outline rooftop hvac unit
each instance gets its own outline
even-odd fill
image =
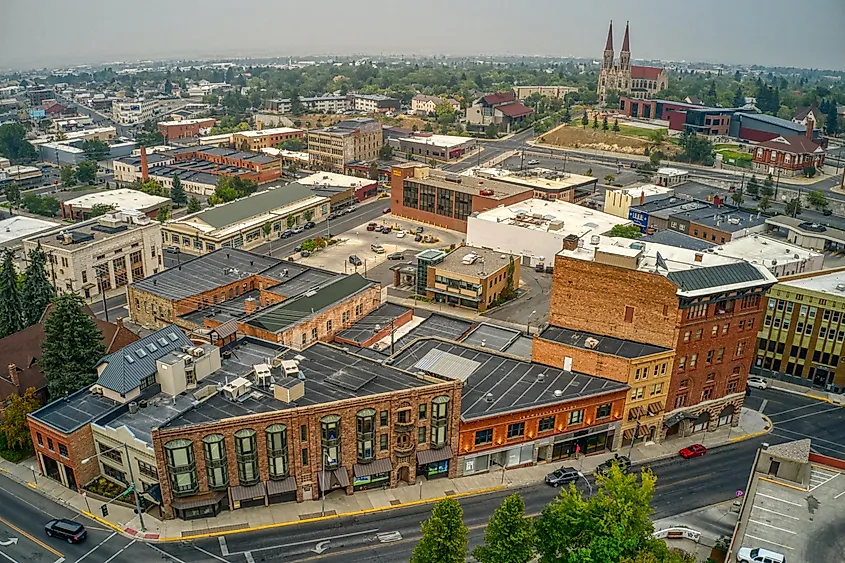
[[[485,402],[490,403],[492,403],[494,398],[492,393],[487,393],[485,396]]]
[[[255,375],[257,383],[262,386],[266,386],[270,381],[271,377],[271,373],[270,366],[264,363],[252,365]]]
[[[205,352],[203,348],[201,347],[194,347],[193,349],[192,347],[190,354],[194,357],[201,357],[203,356]]]
[[[281,360],[281,366],[282,370],[285,376],[296,377],[299,372],[299,368],[297,362],[293,360]]]
[[[248,393],[250,388],[251,388],[253,383],[242,377],[238,377],[232,381],[225,384],[221,389],[224,397],[232,401],[237,401],[242,396]]]
[[[139,408],[137,403],[133,401],[129,403],[128,409],[130,414],[134,414],[137,413]]]
[[[558,389],[554,391],[554,396],[557,398],[559,398],[563,396],[563,391]]]
[[[462,260],[463,264],[467,265],[471,265],[474,264],[479,257],[477,254],[473,253],[468,253],[470,254],[465,255]]]

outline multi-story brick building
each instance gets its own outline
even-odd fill
[[[811,167],[817,169],[823,168],[825,156],[825,149],[812,140],[813,128],[813,123],[811,119],[808,123],[806,135],[784,136],[779,136],[770,140],[760,142],[753,151],[753,168],[761,174],[771,174],[787,176],[793,176],[804,174],[804,170]]]
[[[767,293],[764,319],[759,329],[755,363],[752,372],[797,383],[840,392],[845,388],[845,362],[841,361],[845,339],[845,270],[835,269],[783,278]]]
[[[158,131],[164,136],[165,142],[174,140],[198,137],[209,133],[216,123],[213,118],[198,118],[196,119],[185,119],[173,121],[164,121],[157,124]]]
[[[304,140],[305,136],[305,130],[285,127],[280,128],[262,129],[247,131],[241,131],[233,133],[232,138],[232,142],[237,149],[257,152],[261,152],[261,149],[274,147],[290,139],[295,139]]]
[[[754,355],[753,348],[763,312],[763,294],[777,280],[766,268],[740,260],[651,243],[613,241],[600,237],[582,245],[575,243],[566,247],[556,256],[550,318],[551,325],[674,349],[676,355],[659,439],[666,435],[685,435],[729,423],[736,424],[744,396],[746,380]]]
[[[162,267],[161,225],[142,213],[126,210],[101,216],[75,225],[68,225],[25,239],[22,245],[27,253],[40,245],[49,257],[48,273],[52,283],[59,293],[80,293],[88,300],[99,300],[102,292],[108,296],[122,294],[126,286],[158,272]]]
[[[345,164],[358,161],[371,161],[376,159],[383,144],[383,138],[381,124],[376,120],[369,118],[355,118],[342,121],[330,127],[308,131],[308,150],[310,162],[313,168],[343,173]]]
[[[510,284],[511,290],[515,291],[519,284],[520,258],[483,248],[468,246],[460,246],[444,257],[442,261],[427,268],[426,296],[432,301],[438,303],[446,303],[483,312],[497,300]],[[513,272],[508,271],[513,263]]]
[[[395,215],[457,231],[467,232],[467,218],[473,213],[509,205],[532,198],[533,191],[530,187],[493,180],[446,173],[432,169],[425,165],[410,163],[394,167],[391,179],[391,212]]]
[[[622,412],[622,447],[645,441],[653,441],[659,438],[669,389],[675,354],[673,349],[586,332],[572,330],[550,325],[540,335],[535,337],[532,349],[532,360],[539,363],[626,383],[631,387]]]
[[[390,360],[392,366],[415,373],[421,372],[436,377],[460,380],[464,385],[460,409],[459,464],[457,474],[464,475],[502,468],[512,468],[618,449],[621,438],[619,429],[628,387],[625,383],[542,365],[499,353],[489,348],[456,343],[439,338],[420,338],[407,345]]]

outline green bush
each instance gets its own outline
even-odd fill
[[[34,455],[34,453],[31,447],[23,449],[12,449],[8,447],[7,440],[5,434],[0,433],[0,457],[10,462],[17,463]]]

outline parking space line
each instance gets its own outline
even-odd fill
[[[13,563],[18,563],[17,561],[5,553],[1,551],[0,550],[0,555],[1,555],[9,561],[10,561]]]
[[[793,531],[778,527],[761,521],[753,520],[749,518],[748,521],[756,524],[771,528],[776,530],[794,535],[798,532]]]
[[[796,520],[800,520],[800,518],[785,514],[772,510],[765,508],[761,506],[756,505],[754,506],[753,506],[752,510],[757,509],[784,517],[789,518]]]
[[[786,549],[792,550],[795,548],[785,545],[781,544],[762,538],[751,535],[746,533],[744,537],[749,538],[760,541]]]
[[[839,498],[844,495],[845,495],[845,491],[844,491],[834,496],[834,500],[838,499]]]
[[[788,504],[798,507],[799,507],[803,506],[801,504],[782,499],[773,496],[767,495],[763,493],[758,492],[757,491],[756,496],[760,496],[766,498],[767,498]]]
[[[772,421],[776,424],[783,424],[789,422],[791,422],[813,416],[815,416],[841,409],[843,407],[835,406],[837,407],[830,408],[820,411],[797,416],[788,419],[776,421]]]
[[[247,563],[254,563],[254,559],[251,553],[250,551],[244,553]]]

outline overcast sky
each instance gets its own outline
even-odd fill
[[[631,46],[633,58],[761,64],[845,70],[845,0],[432,0],[411,3],[404,0],[307,1],[277,0],[76,0],[0,0],[0,68],[58,67],[74,64],[189,57],[282,56],[317,54],[415,54],[430,55],[511,54],[601,57],[609,19],[615,21],[615,48],[620,49],[625,21],[631,20]]]

